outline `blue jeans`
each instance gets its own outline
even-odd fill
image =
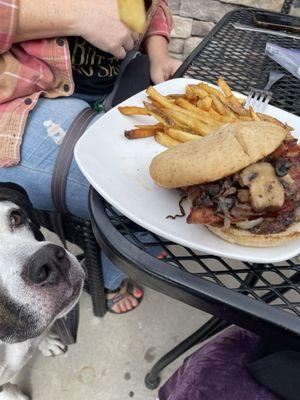
[[[77,115],[85,108],[89,106],[87,102],[73,97],[69,98],[65,98],[49,99],[41,98],[35,108],[30,114],[26,126],[21,149],[21,163],[17,166],[6,168],[0,168],[0,181],[4,182],[8,181],[16,183],[22,186],[27,192],[35,208],[50,211],[54,209],[51,194],[51,185],[52,173],[61,143],[70,125]],[[66,195],[67,205],[70,212],[75,215],[85,219],[89,219],[88,198],[89,184],[80,171],[74,159],[73,160],[70,169],[67,182]],[[105,286],[109,289],[113,290],[119,287],[121,283],[127,276],[121,271],[101,252],[101,259],[104,276]],[[152,248],[150,252],[154,255],[160,252],[160,248]],[[149,239],[146,234],[141,233],[143,241],[147,242]]]

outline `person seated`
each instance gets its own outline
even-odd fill
[[[37,209],[50,211],[54,210],[51,193],[51,179],[58,152],[72,122],[81,111],[92,104],[96,104],[98,109],[112,89],[119,72],[122,59],[142,41],[145,50],[149,56],[151,77],[154,83],[159,83],[169,79],[181,63],[168,56],[168,39],[171,28],[171,15],[167,2],[163,0],[146,1],[148,20],[147,30],[140,36],[130,30],[120,21],[117,0],[53,0],[46,2],[31,0],[6,0],[0,3],[0,166],[0,180],[13,182],[22,186],[27,192],[33,204]],[[102,252],[101,257],[107,295],[107,305],[113,313],[124,313],[138,306],[143,291],[134,284],[128,284],[126,275],[110,262]],[[66,192],[68,209],[74,215],[89,220],[88,199],[89,184],[83,176],[74,159],[69,170]],[[163,256],[159,247],[152,251],[157,256]]]

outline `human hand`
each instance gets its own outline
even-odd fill
[[[90,43],[100,49],[113,55],[119,59],[123,59],[126,55],[127,52],[133,49],[138,38],[138,34],[134,33],[123,24],[120,20],[117,0],[78,0],[76,19],[77,30],[79,35],[86,39]]]
[[[174,59],[172,58],[168,55],[160,55],[162,56],[152,57],[150,60],[150,72],[152,81],[156,84],[161,83],[167,80],[175,73],[182,63],[180,60]]]

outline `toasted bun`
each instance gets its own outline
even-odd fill
[[[225,125],[212,134],[195,141],[184,143],[171,148],[155,157],[150,166],[150,174],[153,180],[160,186],[168,188],[175,188],[200,184],[215,181],[231,175],[254,163],[273,152],[282,142],[286,136],[286,131],[281,127],[265,121],[248,121]]]
[[[209,225],[206,225],[206,227],[218,236],[227,241],[233,243],[245,246],[258,247],[267,247],[278,246],[287,242],[300,236],[300,224],[299,222],[290,226],[286,231],[274,234],[263,235],[253,234],[249,231],[235,228],[226,229],[222,227],[218,227]]]

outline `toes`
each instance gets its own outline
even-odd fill
[[[112,308],[112,309],[116,314],[120,314],[121,313],[121,309],[119,304],[115,304]]]
[[[126,302],[124,301],[120,301],[120,304],[119,302],[121,310],[123,313],[127,311],[126,304]]]
[[[133,306],[131,303],[132,302],[128,299],[125,300],[126,308],[128,311],[132,310]]]
[[[132,305],[133,307],[137,307],[139,303],[137,299],[133,296],[130,295],[128,298],[128,299]]]
[[[137,288],[133,288],[133,296],[138,299],[140,299],[143,295],[143,293],[141,289]]]

